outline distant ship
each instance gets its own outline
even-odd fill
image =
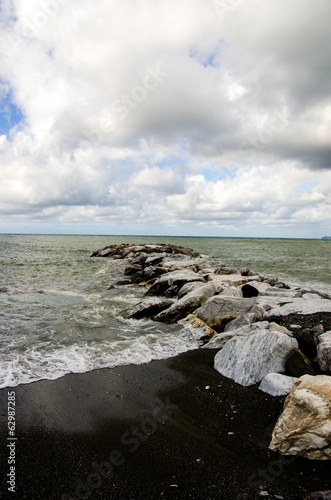
[[[331,240],[331,236],[325,236],[320,239],[324,240]]]

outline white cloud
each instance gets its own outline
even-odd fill
[[[4,219],[14,224],[21,219],[59,221],[110,223],[117,227],[134,223],[137,228],[151,222],[161,233],[163,224],[188,224],[193,235],[200,224],[240,230],[249,227],[252,235],[258,235],[262,225],[278,225],[279,236],[285,226],[303,236],[322,236],[330,213],[331,123],[330,57],[331,3],[327,0],[294,0],[289,3],[284,0],[240,2],[220,17],[213,1],[198,0],[177,2],[173,0],[112,1],[62,0],[4,0],[1,5],[0,52],[3,61],[0,71],[0,99],[9,94],[24,116],[24,121],[0,138],[1,170],[1,206]]]

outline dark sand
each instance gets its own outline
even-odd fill
[[[57,500],[70,498],[111,499],[261,499],[259,486],[273,498],[278,495],[286,499],[303,499],[309,492],[331,489],[330,462],[310,461],[301,458],[283,457],[268,450],[272,429],[282,409],[284,398],[274,398],[260,391],[255,387],[245,388],[223,377],[213,369],[214,350],[203,349],[189,352],[168,360],[156,361],[140,366],[130,365],[112,369],[99,370],[84,374],[71,374],[54,381],[42,381],[15,388],[17,404],[16,409],[17,441],[16,448],[17,486],[15,494],[7,491],[6,476],[8,472],[6,414],[7,390],[0,390],[1,415],[1,498]]]

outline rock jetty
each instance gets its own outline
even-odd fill
[[[330,409],[331,381],[331,296],[297,287],[292,288],[277,279],[264,276],[247,268],[237,270],[220,263],[216,264],[189,248],[167,244],[148,245],[120,244],[106,247],[93,253],[92,257],[126,259],[125,280],[111,284],[110,288],[125,286],[139,286],[142,290],[142,299],[124,315],[126,319],[150,318],[155,321],[170,323],[180,322],[188,328],[198,329],[201,334],[201,348],[217,349],[213,367],[221,374],[244,386],[259,384],[259,389],[276,397],[288,395],[284,404],[284,410],[275,427],[270,449],[286,454],[303,456],[307,458],[323,460],[331,458],[331,413]]]

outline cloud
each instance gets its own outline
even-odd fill
[[[30,0],[5,0],[1,3],[0,52],[3,61],[0,71],[0,97],[4,102],[8,95],[19,112],[0,137],[1,172],[0,207],[3,219],[12,223],[47,221],[51,224],[95,222],[102,232],[102,225],[111,225],[117,232],[135,224],[137,231],[150,223],[159,234],[168,223],[194,235],[202,231],[239,232],[257,235],[266,228],[277,226],[277,235],[288,234],[289,226],[295,235],[319,237],[325,233],[330,214],[331,122],[330,58],[331,4],[328,0],[294,0],[289,3],[284,0],[237,2],[225,10],[222,2],[158,0],[90,2],[86,0]],[[3,105],[3,113],[11,111]]]

